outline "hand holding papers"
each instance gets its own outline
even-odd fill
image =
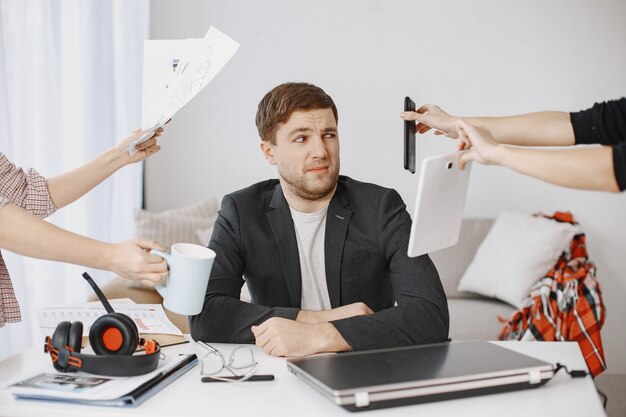
[[[149,139],[156,130],[161,127],[205,87],[225,65],[238,49],[239,44],[212,26],[203,39],[169,40],[146,40],[144,44],[144,61],[142,111],[142,130],[147,132],[134,142],[128,150],[131,155],[135,152],[135,145]]]

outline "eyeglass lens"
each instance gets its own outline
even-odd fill
[[[252,350],[248,347],[244,346],[240,346],[232,351],[229,357],[228,363],[226,363],[222,354],[218,351],[212,352],[205,355],[202,365],[202,373],[208,375],[212,375],[220,373],[223,369],[227,369],[236,376],[240,376],[236,371],[246,370],[247,369],[255,366],[256,364]]]

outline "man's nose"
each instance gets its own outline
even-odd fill
[[[326,144],[321,136],[315,136],[314,140],[312,140],[312,148],[311,152],[313,158],[324,158],[328,155],[327,154]]]

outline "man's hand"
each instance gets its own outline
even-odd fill
[[[273,356],[283,356],[296,357],[309,355],[322,352],[332,352],[345,351],[351,348],[331,323],[312,324],[300,323],[296,321],[278,317],[272,317],[258,326],[252,326],[251,329],[256,339],[256,344],[262,348],[267,353]]]
[[[458,138],[458,135],[456,125],[458,118],[447,113],[437,106],[430,104],[425,104],[414,112],[410,111],[401,113],[401,118],[407,121],[417,121],[416,128],[415,126],[416,133],[422,134],[427,132],[432,129],[435,129],[435,135],[444,135],[451,138]]]
[[[353,317],[361,315],[368,316],[374,313],[365,303],[361,302],[355,303],[335,308],[330,310],[320,311],[301,310],[298,314],[296,319],[298,322],[312,324],[321,323],[325,323],[346,318]]]

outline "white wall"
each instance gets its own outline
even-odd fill
[[[573,111],[589,107],[593,102],[626,95],[626,3],[622,0],[583,1],[579,0],[531,1],[385,1],[381,0],[251,1],[196,1],[152,0],[151,37],[155,39],[201,37],[212,24],[242,44],[239,51],[213,83],[174,119],[162,140],[164,150],[146,164],[147,208],[157,210],[196,202],[208,196],[219,196],[275,175],[259,151],[254,119],[257,103],[267,90],[284,81],[307,81],[319,85],[334,98],[339,110],[343,174],[398,189],[412,211],[417,178],[402,169],[402,126],[399,116],[404,96],[409,94],[417,103],[434,102],[455,115],[500,115],[549,109]],[[587,233],[590,256],[597,264],[608,313],[603,338],[610,372],[626,372],[626,334],[623,323],[626,316],[626,257],[624,251],[626,236],[626,196],[560,189],[499,168],[474,166],[465,216],[494,217],[506,207],[527,212],[565,210],[573,212]],[[418,140],[418,157],[455,150],[452,142],[431,136]]]

